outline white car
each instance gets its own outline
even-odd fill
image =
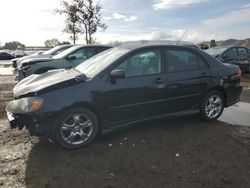
[[[42,58],[50,58],[71,47],[73,46],[71,45],[60,45],[58,46],[57,46],[49,50],[42,53],[36,54],[38,53],[33,54],[29,56],[25,56],[20,58],[16,58],[12,60],[12,65],[15,69],[23,60],[31,59]]]

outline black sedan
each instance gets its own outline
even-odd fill
[[[205,52],[206,52],[216,58],[225,63],[228,63],[237,65],[241,68],[242,72],[250,73],[250,50],[247,48],[239,46],[222,46],[220,47],[216,47],[205,50]]]
[[[14,58],[15,57],[11,54],[7,52],[1,51],[0,52],[0,60],[10,60]]]
[[[238,102],[242,88],[240,84],[241,71],[238,66],[221,63],[209,55],[195,48],[164,45],[134,45],[132,46],[123,46],[112,48],[93,57],[73,69],[51,71],[41,75],[32,75],[24,79],[15,86],[14,91],[15,100],[9,103],[6,108],[11,127],[21,129],[25,126],[29,130],[31,135],[47,135],[53,140],[66,148],[76,148],[88,145],[94,140],[99,133],[105,133],[120,127],[146,120],[163,117],[199,112],[204,119],[209,121],[218,119],[225,108]]]

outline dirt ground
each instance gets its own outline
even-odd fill
[[[6,121],[1,121],[0,140],[1,149],[0,156],[0,187],[25,187],[29,188],[72,187],[162,187],[206,187],[210,188],[223,187],[232,187],[243,188],[250,187],[250,129],[231,126],[218,122],[207,123],[201,122],[197,116],[179,118],[178,119],[153,121],[142,123],[134,127],[102,137],[93,144],[86,148],[72,151],[68,151],[46,141],[42,141],[35,144],[31,144],[26,131],[9,130]]]
[[[14,83],[2,83],[4,84],[0,84],[0,118],[2,118],[6,116],[5,108],[9,101],[11,101],[13,98],[12,90],[14,85]]]
[[[79,150],[67,151],[48,141],[39,141],[33,137],[31,142],[26,131],[11,130],[2,110],[0,114],[2,118],[0,121],[0,187],[54,188],[63,187],[102,187],[106,188],[117,187],[125,188],[140,187],[182,187],[189,188],[198,187],[219,188],[223,187],[242,188],[250,187],[250,128],[230,125],[218,121],[209,123],[201,121],[198,115],[168,120],[164,119],[155,121],[149,121],[138,124],[133,127],[106,135],[98,139],[91,146]],[[1,85],[1,103],[4,104],[11,99],[11,92],[9,92],[14,83]],[[245,89],[241,97],[243,101],[249,102],[250,98],[250,90]]]
[[[250,88],[250,74],[243,74],[242,77],[241,82],[242,86],[244,86],[246,88]]]

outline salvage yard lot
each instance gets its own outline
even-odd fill
[[[10,129],[4,113],[4,106],[7,101],[11,100],[11,89],[14,83],[6,84],[14,77],[5,77],[5,84],[1,84],[1,101],[2,105],[0,125],[0,187],[20,187],[35,188],[66,187],[185,187],[250,187],[250,128],[230,125],[217,121],[208,123],[200,120],[199,116],[183,117],[169,120],[165,119],[144,122],[130,128],[101,137],[93,144],[86,148],[78,150],[67,151],[47,141],[42,141],[31,144],[26,130],[19,131]],[[242,97],[244,101],[249,102],[249,90],[244,90]],[[244,84],[248,84],[248,76],[243,76]]]
[[[84,149],[69,151],[60,148],[55,145],[45,141],[37,143],[33,145],[29,143],[26,131],[9,130],[6,126],[6,121],[1,122],[0,140],[1,148],[1,171],[0,184],[4,187],[26,187],[120,187],[243,187],[250,187],[250,158],[249,160],[250,150],[249,129],[230,126],[219,122],[207,123],[201,122],[198,117],[194,116],[193,117],[169,120],[161,120],[142,123],[135,127],[100,138],[95,143]]]

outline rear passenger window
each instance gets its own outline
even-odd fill
[[[165,50],[165,55],[167,62],[167,72],[177,72],[188,71],[197,70],[198,68],[198,60],[196,56],[197,55],[193,53],[185,50]]]
[[[197,54],[197,58],[199,65],[199,69],[205,69],[209,68],[207,62],[205,62],[205,60],[198,55]]]

